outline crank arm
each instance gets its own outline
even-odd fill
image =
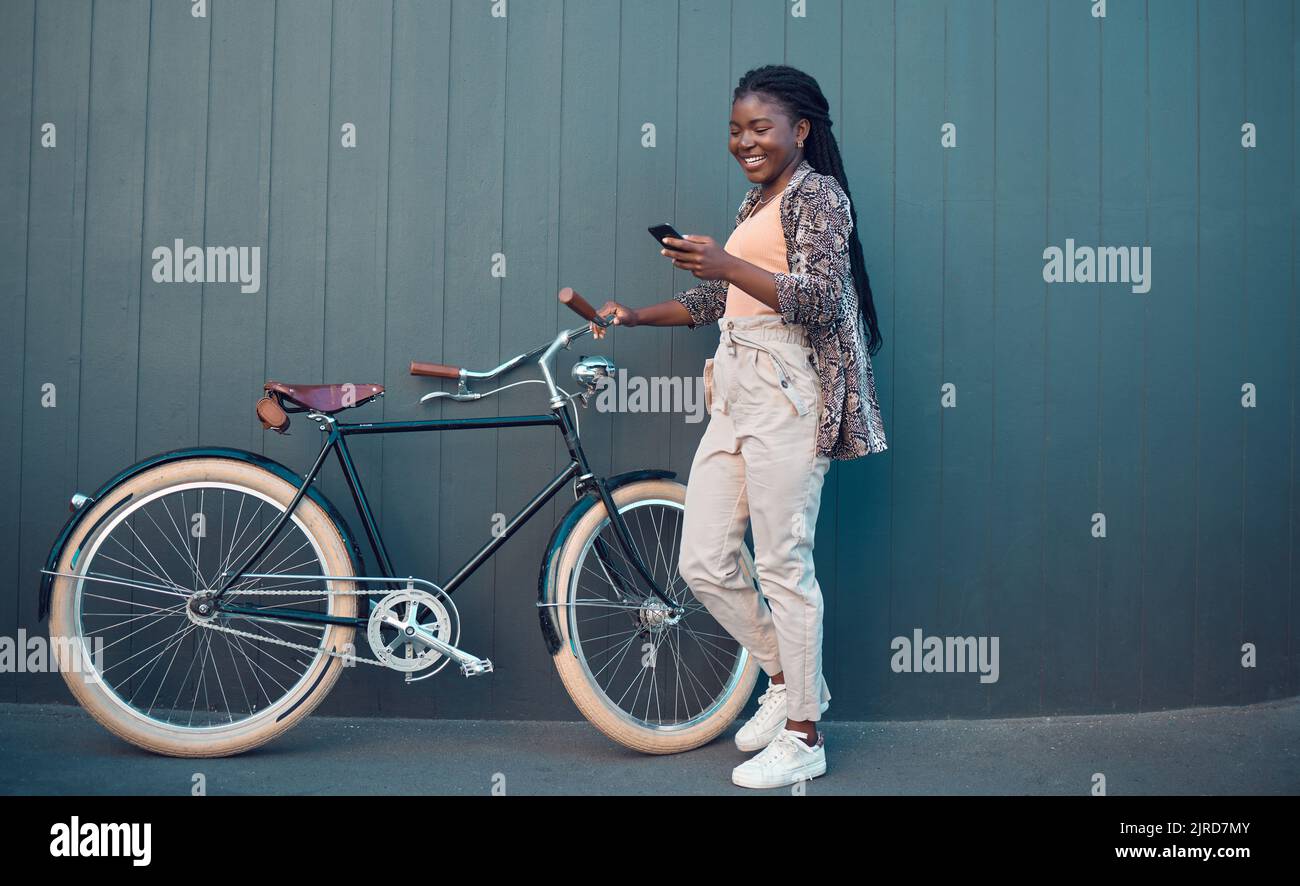
[[[480,659],[473,655],[443,642],[420,625],[414,625],[420,642],[457,662],[460,666],[461,671],[466,677],[494,671],[490,659]]]

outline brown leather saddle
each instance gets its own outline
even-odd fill
[[[362,405],[383,394],[383,385],[350,383],[316,385],[290,384],[274,381],[267,381],[264,386],[265,394],[257,403],[256,412],[264,428],[274,430],[282,434],[286,432],[290,424],[289,413],[312,411],[331,415],[346,409]]]

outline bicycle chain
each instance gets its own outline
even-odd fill
[[[193,621],[194,624],[211,630],[243,637],[260,642],[268,643],[315,654],[322,652],[330,656],[357,663],[363,663],[388,668],[385,663],[377,659],[366,658],[355,654],[343,653],[295,643],[264,635],[259,635],[206,621]],[[323,594],[373,595],[373,590],[357,590],[348,591],[289,590],[240,590],[231,592],[240,595],[266,595],[283,596],[288,595],[319,596]]]

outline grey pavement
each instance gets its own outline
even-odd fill
[[[234,758],[183,760],[152,755],[116,739],[75,706],[0,704],[0,794],[189,794],[194,772],[205,775],[207,795],[292,794],[394,794],[479,795],[491,793],[495,778],[507,794],[666,795],[741,794],[790,794],[790,789],[751,791],[730,784],[730,770],[747,757],[730,740],[739,723],[712,744],[685,754],[649,757],[615,745],[584,721],[469,721],[310,717],[275,742]],[[1300,793],[1300,699],[1238,707],[1192,709],[1138,714],[986,720],[826,722],[828,773],[805,786],[807,795],[864,794],[911,795],[1088,794],[1095,772],[1105,776],[1108,795],[1244,795]]]

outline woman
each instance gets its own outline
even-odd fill
[[[870,360],[882,343],[847,184],[825,97],[813,77],[783,64],[746,72],[733,94],[729,148],[754,186],[746,194],[725,249],[708,236],[668,238],[661,253],[705,282],[662,303],[636,310],[610,300],[598,311],[619,326],[696,326],[717,321],[721,333],[718,349],[705,366],[706,391],[711,391],[710,420],[694,458],[688,482],[679,568],[684,580],[718,622],[758,660],[770,679],[757,712],[736,734],[739,749],[761,752],[733,770],[733,783],[749,787],[777,787],[825,773],[824,737],[815,726],[831,697],[822,672],[822,595],[814,574],[813,539],[823,481],[831,460],[848,460],[887,449]],[[753,522],[756,566],[767,608],[740,570],[738,556],[748,520]]]

